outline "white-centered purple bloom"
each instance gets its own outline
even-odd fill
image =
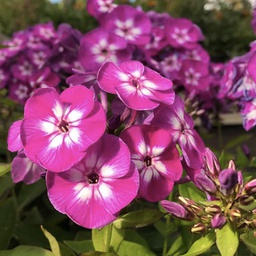
[[[166,198],[172,190],[175,181],[177,181],[181,176],[182,172],[182,168],[178,151],[172,139],[171,135],[168,131],[151,126],[145,125],[140,126],[133,126],[123,131],[120,136],[128,146],[131,152],[131,158],[137,167],[140,174],[140,181],[139,196],[151,202],[155,202]]]
[[[123,102],[126,106],[132,109],[139,110],[150,110],[156,108],[161,103],[172,104],[174,100],[174,93],[172,89],[172,82],[168,79],[163,77],[158,73],[150,68],[146,67],[138,61],[127,61],[117,66],[111,62],[105,63],[100,69],[98,75],[98,82],[101,89],[109,93],[116,94]]]
[[[83,86],[74,86],[65,90],[59,95],[54,88],[44,88],[38,89],[26,103],[24,113],[24,119],[21,125],[21,138],[25,153],[33,162],[38,162],[46,169],[57,172],[65,171],[78,162],[84,157],[86,149],[101,137],[105,130],[106,120],[105,113],[100,104],[95,101],[95,96],[93,92]]]
[[[173,137],[174,142],[179,144],[182,151],[183,155],[185,161],[188,166],[194,169],[198,169],[202,167],[205,148],[204,143],[202,139],[194,128],[194,122],[191,116],[185,113],[183,101],[176,95],[175,101],[172,105],[168,106],[161,106],[155,110],[154,117],[152,121],[152,124],[169,130]]]
[[[251,99],[253,100],[244,101],[240,102],[242,103],[242,108],[240,114],[241,112],[243,123],[243,127],[244,127],[246,131],[248,131],[253,128],[256,124],[256,99]]]
[[[79,60],[81,64],[85,71],[98,71],[98,70],[102,64],[108,61],[111,61],[118,64],[131,58],[131,51],[127,47],[127,42],[122,38],[116,35],[112,32],[107,31],[100,28],[91,31],[83,36],[80,43],[80,47],[78,57],[79,55]]]
[[[143,45],[147,44],[150,40],[151,24],[150,20],[146,14],[142,11],[135,8],[131,6],[125,5],[118,5],[114,10],[103,17],[100,21],[101,25],[105,30],[114,32],[118,36],[125,39],[129,44],[138,45]]]
[[[130,160],[130,153],[126,144],[118,137],[112,135],[104,134],[100,140],[88,148],[86,156],[77,164],[67,171],[60,173],[47,172],[46,181],[49,199],[55,208],[62,213],[66,214],[77,224],[86,228],[100,228],[115,220],[120,210],[129,204],[137,195],[139,184],[139,176],[134,164]]]

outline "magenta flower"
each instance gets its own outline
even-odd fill
[[[256,124],[256,99],[252,99],[252,100],[240,102],[242,103],[242,109],[240,113],[241,113],[243,121],[243,126],[246,131],[248,131],[253,128]]]
[[[128,146],[131,152],[131,158],[139,170],[140,176],[140,181],[139,196],[151,202],[155,202],[166,198],[173,189],[174,181],[177,181],[181,176],[182,172],[182,168],[178,152],[175,145],[172,140],[172,136],[168,131],[151,126],[144,125],[140,126],[133,126],[123,131],[120,136]]]
[[[20,129],[22,121],[23,120],[19,120],[12,123],[12,124],[9,129],[8,134],[7,140],[8,148],[9,151],[14,152],[19,151],[23,149],[23,147],[20,136]]]
[[[22,149],[13,160],[11,166],[11,173],[12,179],[14,183],[23,182],[26,184],[30,184],[34,183],[40,179],[42,175],[46,174],[46,170],[42,167],[31,161],[26,155]]]
[[[77,224],[86,228],[100,228],[114,220],[117,216],[120,210],[126,206],[136,197],[139,185],[139,177],[138,172],[133,163],[130,162],[130,153],[128,148],[122,140],[112,135],[105,134],[100,140],[88,148],[86,156],[76,165],[67,171],[60,173],[47,172],[46,181],[49,199],[55,208],[62,213],[66,214]],[[109,146],[111,144],[111,151]]]
[[[162,106],[156,109],[152,123],[153,125],[170,130],[173,137],[174,142],[179,144],[182,151],[183,155],[185,161],[188,166],[194,169],[200,169],[203,163],[203,159],[205,150],[204,142],[194,128],[194,122],[191,116],[184,112],[184,104],[182,100],[176,95],[175,102],[170,106]]]
[[[200,41],[204,39],[204,37],[199,27],[191,22],[190,20],[183,18],[169,18],[169,20],[167,20],[165,29],[168,42],[170,45],[176,48],[182,48],[191,49],[195,48],[198,44],[198,41]]]
[[[105,30],[110,31],[123,38],[130,44],[137,45],[145,45],[150,41],[151,23],[149,18],[144,12],[134,8],[134,7],[126,5],[119,5],[111,12],[105,16],[100,21],[101,25]]]
[[[120,64],[118,68],[114,63],[110,62],[105,63],[100,69],[98,75],[98,80],[100,88],[108,93],[117,94],[126,106],[132,109],[139,110],[150,110],[156,108],[161,103],[172,104],[174,100],[174,93],[172,89],[172,82],[168,79],[161,76],[161,75],[149,68],[144,66],[143,64],[138,61],[127,61]]]
[[[86,149],[100,138],[105,131],[106,119],[104,111],[99,103],[95,101],[95,96],[92,91],[82,86],[75,86],[67,89],[59,95],[53,88],[46,88],[38,89],[30,99],[26,103],[24,113],[24,119],[21,125],[21,138],[25,153],[33,162],[39,162],[45,168],[55,172],[59,172],[67,170],[80,161],[84,157]]]
[[[106,31],[100,28],[93,30],[83,36],[80,43],[80,48],[78,56],[79,56],[79,60],[81,64],[85,71],[98,71],[98,70],[102,64],[108,61],[111,61],[118,64],[131,58],[131,51],[127,47],[127,42],[122,38],[118,36],[111,32]]]

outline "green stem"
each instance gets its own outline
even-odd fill
[[[218,130],[218,134],[219,144],[220,151],[222,151],[223,147],[223,143],[222,132],[222,125],[220,121],[218,120],[217,126]]]
[[[164,256],[168,253],[167,252],[168,247],[167,249],[168,243],[168,234],[167,234],[164,239],[163,247],[162,256]],[[166,225],[168,228],[170,221],[170,215],[167,215],[166,218]]]

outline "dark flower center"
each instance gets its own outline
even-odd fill
[[[133,86],[137,88],[138,88],[139,84],[137,80],[134,79],[131,81]]]
[[[94,173],[89,173],[91,174],[87,175],[89,184],[97,184],[99,181],[99,175],[93,172]]]
[[[101,53],[106,56],[108,53],[107,49],[102,49]]]
[[[69,123],[64,120],[61,120],[61,121],[58,126],[61,132],[68,132],[69,130]]]
[[[152,164],[151,159],[151,157],[147,155],[144,159],[144,161],[147,167],[151,165]]]

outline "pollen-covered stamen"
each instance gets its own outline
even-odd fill
[[[99,175],[93,172],[88,175],[87,176],[89,184],[97,184],[99,181]]]
[[[69,123],[67,121],[63,120],[62,119],[58,126],[58,128],[59,128],[61,132],[68,132],[70,127],[69,128]]]
[[[147,155],[144,159],[144,162],[148,168],[149,165],[150,167],[152,163],[152,161],[151,157]]]

